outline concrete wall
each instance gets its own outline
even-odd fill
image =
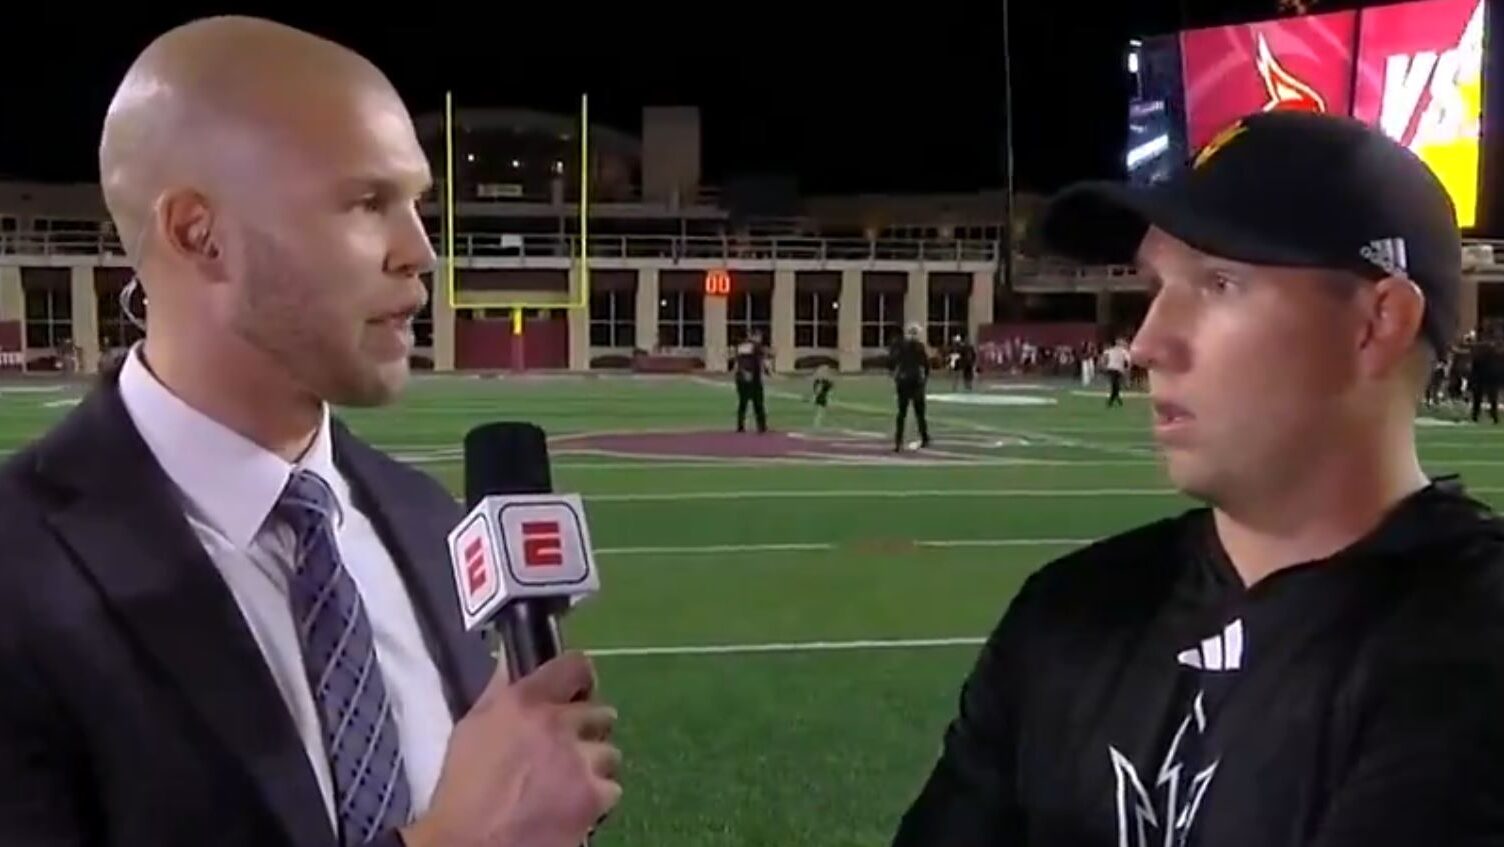
[[[455,336],[455,311],[450,295],[445,262],[441,259],[435,269],[433,276],[432,294],[433,350],[434,370],[439,371],[454,370]]]
[[[24,319],[25,312],[24,291],[22,285],[21,267],[0,267],[0,321],[18,321]]]
[[[865,269],[874,263],[808,263],[798,266],[753,265],[741,278],[771,291],[773,327],[770,342],[776,354],[774,365],[780,371],[791,372],[801,357],[827,356],[838,361],[842,371],[859,371],[862,361],[861,328]],[[51,268],[68,276],[72,301],[72,339],[81,349],[81,366],[88,371],[96,370],[100,361],[98,295],[117,276],[128,271],[103,264],[87,256],[5,257],[0,267],[0,320],[25,318],[25,298],[21,281],[23,268]],[[830,349],[796,347],[795,324],[801,274],[821,274],[826,285],[838,274],[837,347]],[[705,271],[685,266],[638,261],[634,264],[616,263],[624,270],[630,268],[635,287],[635,346],[652,350],[657,340],[662,274],[669,274],[674,287],[698,280]],[[441,260],[432,274],[433,355],[435,371],[455,369],[458,315],[449,295],[445,266]],[[711,371],[725,370],[732,340],[728,325],[728,300],[718,297],[703,298],[705,345],[700,351]],[[884,263],[877,273],[904,285],[904,321],[924,321],[927,310],[930,273],[914,263]],[[556,285],[561,277],[577,293],[580,280],[567,266],[552,268],[480,268],[492,271],[512,270],[516,273],[492,273],[470,278],[496,282]],[[568,366],[575,371],[589,367],[589,313],[588,306],[568,314]],[[986,323],[992,309],[992,270],[979,267],[966,271],[972,286],[969,303],[972,325]],[[515,293],[503,290],[487,293],[501,298]],[[956,268],[932,271],[955,275]]]
[[[98,308],[95,286],[95,269],[89,266],[73,265],[71,272],[72,340],[79,349],[79,368],[86,373],[92,373],[98,370],[100,358]]]

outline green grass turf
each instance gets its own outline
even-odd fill
[[[973,639],[986,635],[1029,572],[1080,543],[1180,510],[1189,503],[1168,490],[1153,455],[1143,399],[1130,396],[1126,409],[1105,410],[1101,400],[1058,386],[1028,393],[1057,401],[1043,406],[975,406],[932,400],[931,416],[939,447],[972,455],[945,465],[646,462],[571,452],[567,440],[554,446],[556,488],[584,493],[602,574],[603,592],[579,608],[565,626],[572,645],[608,650],[915,639]],[[732,654],[603,655],[597,659],[605,693],[622,711],[619,740],[627,754],[625,803],[594,841],[596,847],[667,847],[713,845],[812,847],[882,844],[926,773],[976,646]],[[734,400],[728,386],[698,379],[532,378],[518,380],[433,377],[418,380],[394,409],[347,411],[344,416],[363,437],[415,462],[457,491],[462,477],[456,447],[469,427],[488,420],[531,420],[555,435],[612,431],[728,429]],[[1504,429],[1466,425],[1421,427],[1422,458],[1433,473],[1458,472],[1485,500],[1504,505]],[[0,382],[0,454],[14,450],[61,417],[81,386]],[[841,379],[827,427],[863,432],[882,443],[890,423],[890,391],[881,379]],[[808,429],[813,409],[799,399],[806,382],[777,379],[770,388],[770,416],[776,430]],[[818,545],[817,549],[726,550],[736,545]],[[926,546],[915,542],[969,541],[976,546]],[[918,492],[902,499],[873,495],[893,491]]]

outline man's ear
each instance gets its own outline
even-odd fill
[[[160,238],[175,261],[195,267],[203,278],[220,282],[228,278],[224,258],[224,251],[217,239],[215,228],[217,220],[212,204],[207,197],[198,191],[184,189],[165,193],[157,205],[157,222]]]
[[[1421,331],[1426,301],[1424,294],[1414,282],[1404,277],[1390,276],[1372,284],[1369,295],[1362,299],[1366,307],[1364,332],[1360,352],[1360,368],[1368,376],[1382,376],[1404,367]]]

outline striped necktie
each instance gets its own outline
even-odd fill
[[[408,823],[411,799],[390,700],[377,659],[373,635],[357,586],[345,568],[336,543],[334,520],[337,504],[330,486],[315,473],[299,470],[294,473],[273,512],[296,533],[294,564],[289,581],[289,599],[298,631],[305,669],[317,707],[333,780],[339,844],[343,847],[366,844],[382,831]]]

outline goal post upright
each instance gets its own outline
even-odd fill
[[[569,292],[563,300],[520,300],[505,296],[491,297],[472,297],[461,294],[457,281],[455,235],[457,227],[457,215],[454,185],[455,161],[454,110],[453,96],[451,91],[445,95],[445,186],[443,228],[443,247],[446,267],[445,282],[451,304],[454,309],[496,309],[509,310],[514,332],[519,334],[524,309],[557,309],[572,310],[586,308],[589,302],[590,283],[589,232],[589,184],[590,153],[588,93],[580,96],[580,159],[577,246],[567,254],[570,275]]]

